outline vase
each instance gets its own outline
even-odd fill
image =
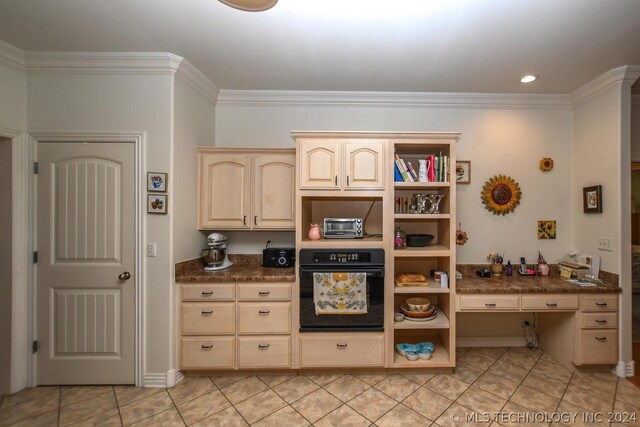
[[[321,234],[319,224],[311,224],[308,236],[310,240],[320,240],[321,238]]]
[[[545,276],[549,274],[549,266],[546,264],[539,264],[538,266],[538,270],[539,274]]]
[[[503,264],[501,263],[492,263],[491,266],[491,270],[494,276],[500,276],[503,271]]]
[[[426,182],[428,181],[427,174],[427,168],[426,159],[420,159],[418,160],[419,164],[419,169],[418,178],[419,182]]]

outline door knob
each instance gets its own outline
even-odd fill
[[[127,271],[126,271],[122,273],[117,278],[121,281],[125,281],[131,278],[131,274]]]

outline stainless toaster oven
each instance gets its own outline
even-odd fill
[[[362,218],[324,218],[324,237],[328,239],[332,238],[337,239],[362,238],[364,237],[364,224]]]

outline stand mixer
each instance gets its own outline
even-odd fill
[[[218,233],[211,233],[207,238],[208,248],[202,250],[201,255],[204,261],[208,265],[203,269],[206,271],[213,271],[225,269],[233,265],[233,263],[228,259],[227,250],[228,239],[225,235]]]

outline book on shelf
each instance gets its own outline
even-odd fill
[[[450,173],[450,161],[449,157],[441,152],[437,154],[431,154],[426,156],[427,178],[427,182],[448,182]],[[416,161],[405,160],[396,153],[394,163],[394,178],[395,182],[419,182],[418,172],[413,165]]]
[[[398,165],[395,161],[394,164],[394,181],[397,182],[404,182],[404,179],[401,174],[399,170]]]
[[[409,161],[405,162],[408,166],[409,171],[411,174],[415,182],[418,182],[418,176],[411,162]]]

